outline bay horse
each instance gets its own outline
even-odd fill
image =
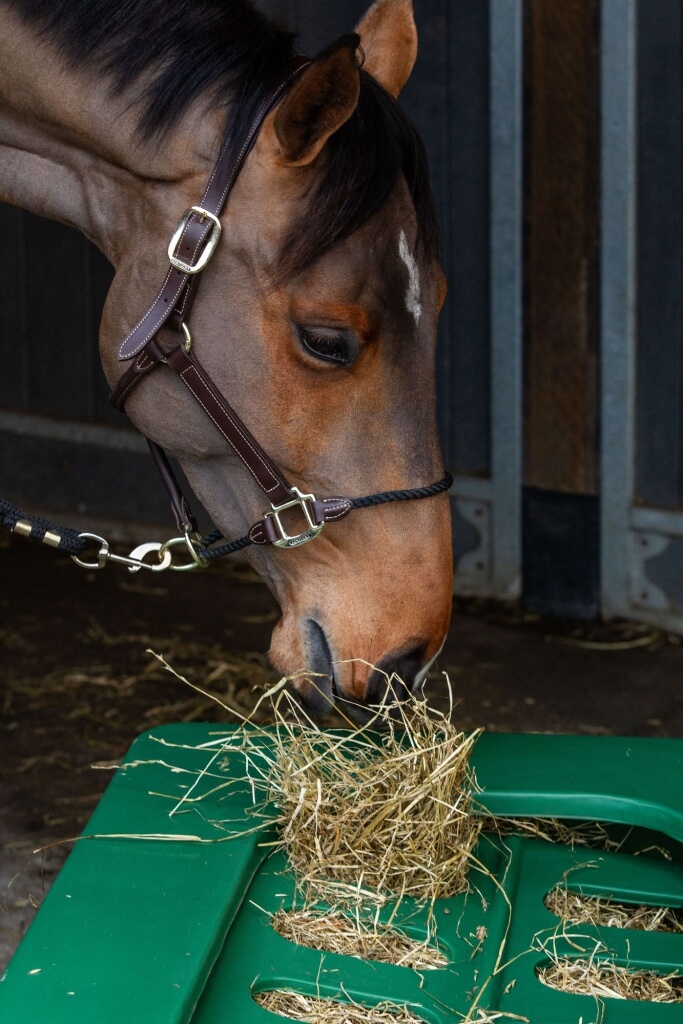
[[[396,101],[413,68],[418,46],[411,0],[376,0],[356,27],[313,59],[266,117],[221,216],[222,240],[208,266],[193,314],[194,345],[215,384],[289,478],[307,492],[353,495],[424,484],[444,476],[435,416],[435,352],[437,321],[447,288],[439,265],[436,223],[423,143]],[[201,196],[226,130],[248,124],[264,101],[286,78],[295,53],[293,36],[267,19],[245,0],[0,0],[0,199],[76,227],[101,249],[117,271],[101,318],[100,349],[104,373],[113,388],[125,370],[117,356],[121,341],[144,313],[167,267],[166,247],[181,214]],[[324,710],[338,698],[361,705],[379,702],[400,676],[408,690],[420,683],[443,643],[450,619],[452,584],[450,509],[446,494],[428,500],[391,504],[343,520],[301,548],[251,547],[247,556],[275,595],[283,613],[273,632],[270,658],[283,675],[308,670],[295,684],[311,707]],[[140,431],[176,456],[197,496],[227,538],[243,532],[263,509],[249,474],[170,369],[162,366],[130,394],[125,410]]]

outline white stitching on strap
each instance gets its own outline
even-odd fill
[[[186,370],[182,371],[180,375],[186,385],[225,438],[232,445],[229,437],[215,418],[185,376],[192,371],[197,379],[211,399],[215,401],[214,397],[199,375],[195,367],[191,364]],[[268,475],[272,477],[272,472],[229,413],[224,409],[223,411],[228,417],[233,427],[263,466]],[[235,449],[236,453],[240,458],[259,484],[268,494],[280,485],[278,480],[273,486],[268,488],[260,481],[256,473],[239,451]]]
[[[328,499],[322,499],[326,509],[325,516],[325,521],[334,521],[341,518],[349,512],[352,507],[350,501],[342,499],[343,504],[332,505],[328,506],[326,503]]]
[[[174,268],[171,267],[167,273],[165,280],[154,302],[147,312],[133,330],[129,333],[120,346],[118,354],[120,358],[123,358],[123,352],[130,338],[133,337],[148,317],[153,314],[162,297],[164,291]],[[160,328],[162,324],[157,323],[136,348],[129,355],[124,358],[129,359],[137,354],[157,332]],[[175,304],[185,281],[182,281],[168,305],[169,315]]]
[[[258,544],[267,543],[267,539],[263,530],[263,525],[259,520],[251,529],[248,535],[252,543]]]

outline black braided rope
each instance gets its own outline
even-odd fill
[[[372,495],[351,499],[351,507],[360,509],[397,501],[417,500],[434,496],[448,490],[453,482],[453,476],[448,472],[440,481],[425,487],[381,492]],[[201,554],[201,558],[209,560],[229,555],[245,548],[253,543],[248,534],[228,544],[208,550],[209,545],[222,538],[221,532],[217,530],[202,539],[203,550]]]
[[[226,556],[232,554],[249,546],[253,543],[249,536],[245,535],[239,539],[219,547],[208,550],[204,549],[200,553],[201,558],[210,560]],[[207,542],[204,538],[202,543]]]
[[[453,482],[453,476],[448,472],[441,480],[436,483],[419,488],[380,492],[372,495],[351,499],[352,508],[366,508],[396,501],[417,500],[434,496],[449,489]]]
[[[86,543],[75,530],[57,526],[42,518],[24,513],[5,499],[0,499],[0,527],[12,532],[18,520],[27,521],[31,526],[30,539],[42,542],[47,531],[58,533],[61,539],[57,549],[68,553],[77,555],[84,550]]]
[[[83,551],[87,542],[76,530],[55,526],[43,518],[26,514],[5,499],[0,499],[0,527],[11,532],[19,519],[29,522],[31,526],[31,539],[41,542],[48,531],[53,531],[61,534],[58,549],[72,555],[78,555]],[[397,501],[417,500],[434,496],[449,489],[453,482],[452,474],[448,473],[436,483],[420,488],[380,492],[372,495],[351,499],[351,506],[357,509],[370,507]],[[201,557],[207,561],[233,554],[252,544],[250,537],[246,535],[234,541],[214,548],[209,547],[224,537],[218,529],[203,538]]]

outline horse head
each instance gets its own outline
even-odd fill
[[[420,143],[395,101],[412,68],[418,46],[410,3],[378,0],[352,34],[337,41],[314,60],[267,119],[234,187],[222,219],[222,241],[205,275],[191,321],[196,349],[213,380],[287,477],[307,493],[352,495],[429,483],[443,474],[435,414],[435,347],[438,314],[446,291],[437,259],[432,211]],[[270,657],[281,673],[298,673],[295,684],[314,707],[324,708],[338,696],[360,705],[380,701],[388,689],[417,685],[440,649],[448,626],[452,591],[449,503],[444,497],[365,510],[324,530],[311,544],[290,550],[250,548],[248,556],[279,601],[283,616],[274,629]],[[238,535],[263,511],[263,496],[198,406],[169,372],[151,375],[130,398],[126,409],[136,426],[178,458],[196,494],[226,537]],[[154,283],[141,268],[137,243],[122,253],[103,323],[101,352],[111,381],[121,372],[113,356],[130,309],[122,310],[120,296],[148,303]],[[180,202],[164,184],[163,206],[175,212],[197,201],[197,182],[188,180]]]
[[[435,416],[435,350],[438,315],[445,295],[423,145],[395,100],[412,70],[418,47],[411,0],[376,0],[356,29],[314,58],[266,117],[223,210],[221,241],[205,271],[191,315],[195,351],[216,385],[289,480],[307,494],[353,496],[425,485],[444,476]],[[28,4],[23,0],[2,0],[0,12],[7,53],[0,42],[0,91],[7,101],[0,120],[5,144],[2,195],[9,200],[77,225],[105,251],[117,270],[102,320],[100,347],[106,377],[114,386],[125,368],[117,356],[121,342],[155,296],[168,242],[181,213],[201,196],[225,130],[250,111],[284,75],[294,53],[290,35],[270,25],[245,2],[180,4],[150,0],[121,7],[111,2]],[[300,673],[295,684],[312,705],[323,709],[339,696],[360,705],[379,702],[388,689],[403,693],[419,683],[442,645],[449,622],[452,582],[449,501],[444,493],[423,501],[398,502],[364,510],[325,527],[314,541],[298,548],[251,547],[247,556],[272,590],[282,609],[269,654],[282,674]],[[201,408],[170,369],[162,366],[130,394],[125,410],[139,429],[178,458],[194,491],[226,537],[239,536],[264,512],[264,496]],[[194,32],[201,61],[184,51]],[[172,334],[163,329],[158,342],[169,346]]]

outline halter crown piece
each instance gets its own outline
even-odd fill
[[[188,320],[202,274],[218,245],[221,237],[220,215],[239,173],[256,140],[263,121],[303,69],[311,63],[307,58],[295,57],[289,74],[261,107],[245,135],[236,157],[232,158],[235,140],[228,135],[222,146],[200,203],[184,212],[168,247],[169,268],[156,299],[119,348],[119,360],[132,361],[110,394],[112,405],[122,410],[130,393],[148,374],[162,364],[176,373],[245,465],[270,502],[270,507],[243,538],[218,547],[212,546],[223,537],[219,531],[200,539],[194,516],[178,484],[164,451],[155,442],[147,441],[169,495],[175,520],[183,536],[165,545],[143,545],[158,552],[161,569],[172,544],[186,545],[192,560],[181,568],[192,568],[251,545],[273,545],[284,548],[298,547],[317,537],[325,524],[342,518],[355,509],[397,501],[427,498],[449,489],[453,479],[450,473],[434,484],[419,488],[383,492],[358,498],[328,497],[320,499],[293,486],[276,466],[214,384],[194,353]],[[298,507],[306,525],[301,532],[289,535],[282,519],[283,513]],[[162,348],[156,336],[162,327],[173,327],[180,335],[179,345],[167,352]],[[141,559],[147,554],[136,548]],[[90,568],[92,563],[78,562]]]

